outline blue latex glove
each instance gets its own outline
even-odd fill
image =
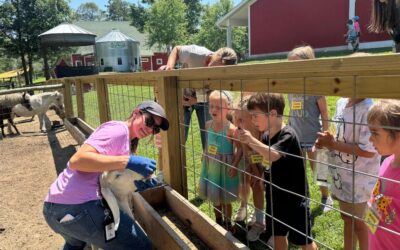
[[[140,174],[145,177],[146,177],[152,174],[156,169],[156,161],[152,160],[152,159],[140,156],[130,156],[129,160],[127,164],[126,168],[136,172]]]
[[[159,184],[156,179],[157,178],[149,178],[151,179],[139,180],[135,180],[134,183],[136,186],[138,192],[143,191],[149,188],[155,187],[155,186],[159,185]]]

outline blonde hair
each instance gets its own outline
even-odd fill
[[[209,96],[209,99],[221,99],[225,101],[227,105],[228,108],[231,108],[232,106],[232,96],[229,91],[223,91],[215,90],[211,92]]]
[[[396,133],[400,132],[400,100],[395,100],[388,99],[386,100],[381,100],[374,104],[371,108],[368,113],[367,120],[368,118],[368,124],[374,125],[376,123],[375,125],[384,126],[383,129],[387,131],[392,139],[396,139]],[[392,126],[394,128],[388,128]]]
[[[296,56],[304,60],[311,59],[315,59],[315,54],[313,48],[310,46],[302,46],[298,47],[289,52],[287,58],[288,56],[288,60],[291,57]]]
[[[225,47],[218,49],[214,54],[220,61],[221,59],[222,64],[227,65],[236,65],[237,63],[237,56],[236,52],[232,49],[227,47]]]

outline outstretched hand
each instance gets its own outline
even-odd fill
[[[319,149],[323,148],[324,147],[330,149],[332,148],[335,141],[334,137],[329,131],[325,131],[323,132],[318,132],[318,137],[316,141],[314,146]]]
[[[146,177],[152,174],[156,169],[156,161],[152,159],[140,156],[130,156],[126,168],[127,168],[140,174],[145,177]]]

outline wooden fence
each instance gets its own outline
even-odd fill
[[[181,194],[187,197],[187,178],[184,166],[185,160],[185,152],[180,144],[183,133],[182,127],[183,115],[179,110],[182,105],[182,88],[193,88],[200,89],[260,92],[291,93],[310,95],[385,98],[400,99],[400,55],[386,55],[380,56],[353,57],[272,63],[268,64],[246,65],[153,72],[121,74],[112,74],[58,79],[64,84],[64,94],[66,113],[67,117],[77,116],[85,120],[85,114],[89,111],[85,110],[85,85],[90,85],[97,94],[98,119],[100,123],[105,122],[111,119],[111,110],[109,87],[121,84],[131,86],[144,86],[154,88],[159,103],[165,108],[170,124],[168,133],[162,132],[162,148],[161,155],[165,179],[167,183]],[[75,114],[72,95],[76,92],[76,110]],[[153,99],[152,95],[142,98]]]

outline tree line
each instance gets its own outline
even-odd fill
[[[40,61],[41,54],[38,35],[64,22],[85,21],[128,21],[141,32],[147,34],[147,46],[156,48],[160,51],[168,51],[176,45],[193,43],[204,46],[212,50],[216,50],[220,47],[226,46],[226,30],[217,27],[216,22],[233,8],[233,0],[221,0],[211,5],[203,5],[200,0],[142,0],[136,4],[123,0],[108,0],[104,11],[94,2],[89,1],[81,4],[76,10],[69,8],[67,0],[3,0],[0,5],[0,72],[10,69],[9,61],[3,58],[20,58],[20,64],[28,74],[25,74],[25,82],[32,85],[33,61]],[[240,54],[246,53],[247,45],[247,32],[245,28],[233,28],[233,48]],[[51,55],[53,59],[66,49],[53,51]]]

